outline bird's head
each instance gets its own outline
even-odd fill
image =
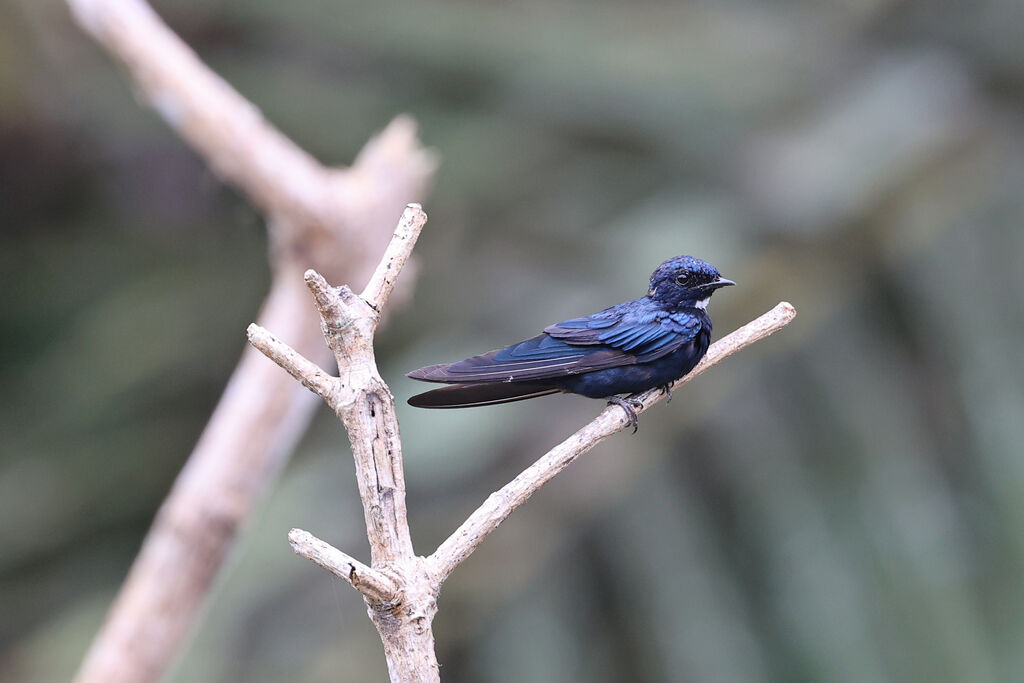
[[[698,258],[683,255],[667,260],[658,267],[651,276],[648,297],[670,307],[694,306],[702,309],[706,306],[711,295],[718,288],[735,284],[733,281],[723,278],[714,266]]]

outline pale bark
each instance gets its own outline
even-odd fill
[[[360,296],[346,286],[332,287],[315,270],[304,275],[322,319],[322,332],[337,361],[340,375],[333,378],[258,325],[250,325],[248,332],[250,342],[325,401],[340,418],[348,434],[355,465],[356,481],[363,506],[372,567],[366,566],[303,531],[293,530],[289,537],[294,549],[343,578],[364,594],[370,617],[379,632],[392,681],[439,681],[432,629],[439,584],[429,575],[425,559],[414,555],[406,509],[402,450],[394,398],[377,371],[372,342],[384,306],[427,218],[418,205],[410,205],[404,212],[386,253]]]
[[[319,316],[300,280],[310,266],[340,280],[366,279],[391,233],[394,219],[406,202],[422,196],[436,161],[418,144],[413,122],[401,117],[368,143],[350,168],[326,168],[267,122],[258,109],[211,71],[141,0],[67,0],[78,23],[126,67],[138,94],[205,159],[218,176],[240,188],[266,215],[270,235],[273,282],[258,321],[273,329],[304,355],[324,363],[330,358],[319,331]],[[243,522],[273,481],[309,422],[316,400],[247,348],[206,428],[156,517],[129,574],[77,674],[79,683],[138,683],[158,680],[180,649]]]
[[[381,313],[427,217],[417,205],[408,205],[381,262],[370,272],[402,204],[421,195],[435,162],[417,143],[411,122],[400,118],[367,146],[350,169],[326,169],[267,123],[256,108],[213,73],[139,0],[67,0],[80,24],[125,65],[143,96],[222,178],[240,187],[269,217],[274,281],[258,322],[248,329],[250,342],[331,406],[348,430],[371,551],[369,566],[296,528],[288,536],[294,550],[347,581],[362,593],[382,641],[392,681],[439,681],[432,629],[441,584],[511,512],[580,455],[629,424],[621,408],[611,406],[489,498],[429,557],[416,556],[409,533],[400,435],[391,392],[377,371],[372,344]],[[157,681],[179,648],[241,524],[281,466],[308,421],[314,402],[309,394],[250,350],[244,355],[196,449],[162,507],[125,584],[79,672],[78,682]],[[712,345],[704,361],[675,386],[685,383],[719,361],[791,322],[796,310],[785,303]],[[324,371],[324,337],[340,368],[338,378]],[[347,287],[330,287],[327,281],[363,281],[369,282],[360,296]],[[662,399],[659,391],[642,394],[643,410]],[[302,272],[317,309],[310,306],[299,276]]]
[[[548,452],[504,487],[489,496],[481,506],[428,558],[432,574],[442,583],[459,564],[467,558],[491,532],[541,487],[580,456],[608,437],[630,425],[625,413],[620,407],[611,404],[600,415]],[[796,315],[796,309],[787,302],[781,302],[771,310],[711,345],[706,355],[694,369],[671,386],[673,390],[687,383],[724,359],[787,325]],[[638,415],[666,397],[660,389],[654,389],[637,396],[642,406],[637,409]]]
[[[340,418],[349,434],[373,561],[369,567],[302,530],[293,529],[288,536],[294,551],[341,577],[363,594],[369,613],[381,636],[392,682],[440,680],[431,629],[441,585],[500,523],[544,484],[596,444],[629,425],[623,409],[612,405],[490,497],[429,557],[416,556],[411,543],[406,513],[401,443],[393,396],[378,374],[373,355],[373,336],[388,293],[426,219],[418,205],[410,205],[400,222],[389,249],[360,297],[345,286],[333,288],[313,270],[304,276],[321,313],[323,333],[338,362],[340,377],[332,377],[260,326],[250,325],[248,332],[251,343],[329,405]],[[715,343],[695,369],[672,386],[678,388],[736,352],[784,327],[796,316],[795,308],[785,302]],[[655,389],[638,396],[640,413],[664,398],[663,391]]]

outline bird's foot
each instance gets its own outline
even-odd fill
[[[638,432],[638,418],[637,409],[641,408],[643,404],[637,399],[629,397],[624,399],[617,396],[613,396],[608,399],[608,405],[616,405],[622,408],[626,414],[629,425],[633,427],[633,433]]]
[[[662,385],[660,388],[663,395],[667,395],[667,403],[670,403],[673,397],[673,392],[669,384]]]

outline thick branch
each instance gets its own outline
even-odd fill
[[[379,310],[386,302],[402,269],[406,263],[427,218],[420,205],[410,204],[403,212],[387,249],[364,290],[366,296],[358,297],[346,286],[333,288],[316,271],[307,271],[305,278],[321,316],[323,333],[338,362],[340,376],[328,392],[318,391],[340,418],[348,431],[355,460],[360,493],[364,508],[374,566],[414,556],[406,515],[403,464],[393,397],[377,371],[373,350],[373,337],[379,318]],[[311,388],[322,379],[316,372],[315,366],[309,366],[304,382]]]
[[[486,500],[428,559],[432,573],[440,585],[463,560],[517,508],[546,483],[580,456],[608,437],[630,424],[619,406],[609,406],[599,416],[547,453],[500,490],[490,495]],[[674,388],[685,384],[734,353],[782,328],[794,319],[797,310],[790,304],[783,301],[770,311],[713,344],[701,362],[688,374],[675,383]],[[637,412],[642,412],[665,397],[659,388],[639,395],[643,405]]]
[[[300,275],[311,266],[341,282],[367,278],[394,225],[394,216],[408,200],[421,197],[437,160],[419,145],[411,119],[399,118],[369,142],[350,168],[325,168],[268,123],[257,109],[214,73],[140,0],[67,0],[78,23],[128,68],[136,89],[223,179],[237,185],[267,214],[274,279],[258,322],[292,344],[299,354],[322,364],[330,360]],[[128,577],[78,673],[79,683],[159,680],[179,648],[235,538],[238,529],[277,473],[306,427],[317,402],[250,348],[244,353],[210,421],[154,521]]]
[[[336,379],[257,325],[249,325],[249,342],[327,402],[343,422],[349,434],[355,460],[360,493],[366,515],[367,531],[375,566],[414,556],[405,508],[404,472],[393,397],[377,371],[373,350],[373,336],[379,317],[378,308],[352,292],[347,286],[331,287],[322,276],[310,269],[304,278],[320,313],[323,333],[338,362],[340,376]],[[365,290],[377,305],[385,303],[426,221],[426,216],[419,205],[411,204],[403,212],[388,248]]]
[[[340,418],[349,434],[374,566],[384,565],[413,555],[404,502],[405,493],[400,441],[393,397],[377,371],[372,346],[377,312],[345,286],[333,288],[315,271],[309,270],[304,277],[320,312],[323,333],[337,358],[340,376],[335,378],[257,325],[250,325],[248,329],[250,343],[325,401]]]
[[[324,170],[316,160],[268,123],[259,110],[201,62],[192,49],[168,28],[148,5],[140,0],[68,0],[78,23],[123,63],[140,90],[163,119],[204,157],[221,178],[241,188],[256,205],[270,215],[286,215],[301,224],[332,225],[336,221],[339,204],[348,198],[325,180]]]
[[[332,287],[316,270],[307,271],[304,278],[321,316],[321,330],[339,365],[339,375],[336,379],[258,326],[249,326],[249,341],[303,384],[323,398],[343,422],[349,436],[371,552],[371,569],[305,532],[294,530],[289,538],[297,552],[354,584],[366,597],[370,615],[382,639],[392,681],[436,681],[439,677],[431,625],[436,609],[438,586],[426,568],[425,561],[414,554],[406,513],[404,474],[397,416],[392,394],[377,372],[372,346],[379,316],[427,218],[418,204],[407,206],[384,255],[360,298],[348,286]]]
[[[395,120],[379,137],[369,141],[351,168],[326,168],[269,123],[260,110],[204,65],[191,48],[172,32],[143,0],[66,0],[79,24],[126,66],[137,89],[160,116],[207,161],[222,179],[241,189],[270,218],[273,243],[283,251],[297,251],[306,267],[313,266],[333,279],[349,279],[349,274],[332,265],[340,252],[336,240],[353,238],[344,248],[347,263],[376,262],[381,242],[366,239],[366,223],[386,225],[390,234],[392,211],[410,198],[420,196],[437,163],[435,156],[417,144],[414,122],[403,116]],[[357,280],[366,277],[369,271],[359,271]]]

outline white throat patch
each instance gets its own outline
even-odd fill
[[[694,306],[700,309],[705,310],[710,300],[710,296],[699,301],[695,302]]]

